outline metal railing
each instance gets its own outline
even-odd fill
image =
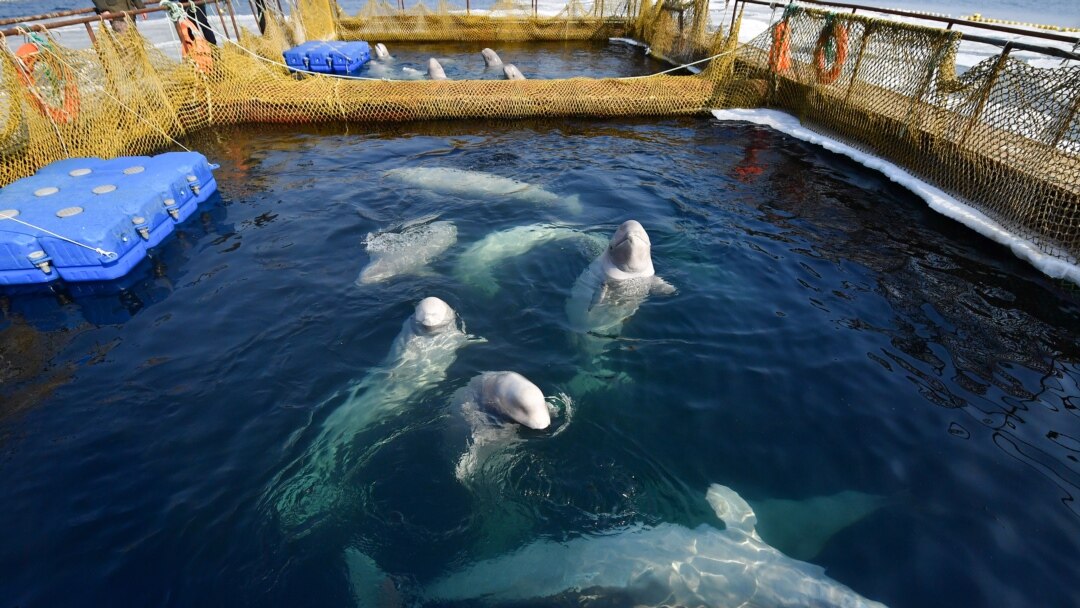
[[[857,4],[824,0],[799,0],[799,4],[804,4],[849,9],[853,15],[859,10],[945,23],[950,31],[956,25],[960,26],[1020,35],[1028,37],[1072,44],[1074,50],[1080,47],[1080,37],[1042,31],[1025,29],[959,18]],[[1038,45],[1020,41],[1010,41],[997,38],[980,36],[962,32],[963,40],[991,45],[1003,48],[1006,54],[1013,49],[1030,51],[1065,59],[1080,61],[1080,53],[1055,47]],[[769,7],[773,10],[786,7],[788,3],[763,0],[733,0],[732,27],[738,14],[740,4],[749,4]]]
[[[92,43],[96,42],[96,37],[91,24],[118,19],[130,18],[137,27],[136,16],[168,11],[160,4],[160,0],[150,0],[146,2],[146,8],[129,11],[97,13],[93,8],[76,9],[16,18],[0,19],[0,26],[18,24],[17,26],[0,30],[0,36],[19,36],[25,31],[44,31],[77,25],[84,25]],[[226,37],[233,37],[239,41],[240,32],[231,0],[184,0],[181,4],[185,6],[205,6],[212,5]],[[231,36],[224,16],[227,11],[233,27],[233,33]],[[223,3],[226,10],[222,10]]]

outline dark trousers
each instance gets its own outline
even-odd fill
[[[200,29],[205,39],[212,44],[216,44],[216,37],[209,24],[208,18],[203,5],[196,5],[188,9],[196,24]]]

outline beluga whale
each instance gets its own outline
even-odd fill
[[[539,186],[485,172],[443,167],[406,167],[388,170],[382,174],[384,178],[438,194],[455,196],[471,199],[500,199],[518,202],[545,205],[561,204],[574,213],[580,213],[583,207],[577,195],[562,197]]]
[[[605,249],[576,280],[566,305],[566,312],[570,327],[582,340],[586,351],[592,358],[590,365],[595,368],[599,357],[610,342],[620,336],[624,322],[634,315],[643,302],[652,294],[668,295],[675,293],[675,288],[656,275],[651,256],[651,240],[642,225],[635,220],[628,220],[619,226]],[[594,370],[593,377],[611,375],[603,370]],[[578,377],[576,384],[585,391],[589,388],[579,383],[585,377]]]
[[[606,244],[605,240],[598,236],[565,226],[542,224],[536,224],[517,227],[490,233],[479,241],[474,243],[458,256],[454,269],[455,276],[464,284],[489,297],[497,293],[500,287],[494,276],[494,270],[502,263],[511,258],[523,255],[535,248],[548,243],[571,240],[580,242],[589,253],[595,255],[601,251]]]
[[[467,452],[460,458],[456,468],[456,475],[461,482],[469,484],[477,471],[491,463],[496,456],[507,453],[513,446],[523,441],[517,429],[544,430],[551,426],[554,406],[550,405],[540,388],[519,373],[511,371],[491,371],[481,373],[475,377],[464,387],[455,393],[454,401],[471,430]]]
[[[375,52],[377,59],[382,60],[390,59],[390,55],[388,51],[386,46],[382,43],[376,43],[374,47]]]
[[[615,529],[595,536],[583,536],[564,541],[541,539],[508,554],[474,563],[435,580],[423,590],[423,605],[441,605],[454,602],[489,604],[537,601],[557,597],[561,603],[573,598],[617,598],[624,605],[647,607],[674,606],[752,606],[756,608],[828,607],[843,608],[884,608],[884,604],[865,598],[850,588],[828,577],[821,567],[789,557],[761,539],[755,528],[758,519],[749,504],[730,488],[713,483],[705,497],[725,526],[724,530],[705,523],[693,529],[669,522],[653,526],[637,524]]]
[[[508,80],[526,80],[526,78],[515,65],[511,64],[506,64],[503,68],[505,78]]]
[[[446,80],[448,79],[442,66],[438,60],[434,58],[429,58],[428,63],[428,76],[430,80]]]
[[[429,263],[436,259],[457,242],[457,227],[449,221],[435,221],[437,217],[432,215],[408,221],[381,232],[369,233],[364,242],[370,261],[362,270],[356,282],[360,285],[382,282],[400,275],[423,273]]]
[[[329,514],[341,506],[349,474],[366,459],[370,445],[356,445],[357,437],[378,423],[399,414],[416,398],[445,379],[448,368],[454,363],[461,348],[485,340],[467,334],[456,312],[444,301],[436,297],[427,297],[416,304],[412,314],[405,320],[384,362],[323,403],[339,403],[322,424],[319,434],[306,451],[289,466],[272,487],[271,503],[283,526],[289,529],[298,528]]]
[[[499,67],[504,64],[498,54],[493,50],[489,48],[484,48],[481,52],[485,62],[486,67]]]

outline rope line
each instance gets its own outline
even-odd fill
[[[0,213],[0,220],[9,220],[26,226],[67,242],[92,251],[109,259],[117,259],[118,255],[114,252],[105,250],[101,248],[88,245],[27,222],[16,218],[8,214]]]

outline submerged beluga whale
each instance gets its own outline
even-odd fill
[[[371,261],[361,272],[356,282],[360,284],[370,284],[388,280],[398,275],[422,273],[427,265],[457,242],[457,228],[453,223],[446,221],[434,221],[436,216],[426,216],[378,233],[370,233],[365,240],[366,249]]]
[[[494,276],[495,269],[502,263],[511,258],[523,255],[537,247],[551,242],[574,240],[580,241],[586,249],[594,255],[602,250],[606,241],[600,237],[568,227],[542,224],[515,227],[505,230],[490,233],[479,241],[474,243],[459,255],[454,267],[454,273],[458,280],[487,296],[493,296],[500,288]]]
[[[756,530],[756,516],[749,504],[730,488],[713,483],[705,498],[726,527],[722,530],[705,523],[693,529],[668,522],[654,526],[634,525],[593,536],[583,536],[564,542],[541,539],[504,556],[477,562],[438,579],[424,589],[422,602],[429,605],[462,602],[489,604],[538,600],[576,594],[598,597],[611,596],[624,599],[627,606],[752,606],[756,608],[830,607],[843,608],[884,608],[884,604],[865,598],[846,586],[827,577],[822,567],[790,558],[761,539]],[[858,520],[841,521],[841,529]],[[368,581],[380,579],[369,572]]]
[[[577,194],[564,198],[539,186],[484,172],[441,167],[412,167],[392,169],[383,173],[384,178],[435,193],[474,199],[488,199],[497,198],[526,203],[545,205],[563,204],[570,212],[578,213],[583,209]]]
[[[416,397],[445,379],[447,370],[456,360],[458,351],[469,344],[484,341],[465,332],[455,311],[441,299],[429,296],[418,303],[413,312],[404,322],[384,362],[337,395],[342,402],[324,421],[318,436],[304,454],[293,463],[281,482],[273,486],[272,503],[283,525],[291,529],[338,508],[349,470],[361,461],[366,446],[354,446],[356,436],[379,422],[399,413]]]
[[[604,252],[597,257],[576,280],[566,305],[566,311],[571,330],[578,334],[588,355],[592,358],[589,363],[594,369],[594,376],[610,375],[606,370],[597,369],[598,359],[608,344],[620,335],[625,321],[634,315],[643,302],[652,294],[674,294],[676,289],[656,275],[651,256],[651,240],[642,225],[634,220],[627,220],[617,229]],[[573,384],[581,386],[583,377]]]

